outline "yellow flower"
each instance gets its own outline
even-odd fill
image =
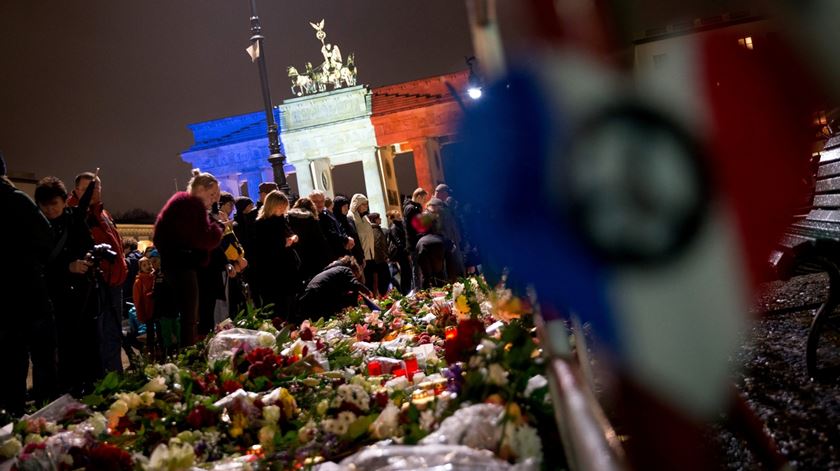
[[[456,300],[456,309],[462,314],[468,314],[470,311],[468,301],[465,295],[460,295]]]
[[[229,430],[229,433],[232,438],[235,438],[243,434],[243,429],[247,428],[248,424],[247,418],[242,414],[236,413],[232,418],[231,422],[231,426]]]
[[[297,406],[296,402],[294,398],[287,389],[281,387],[278,403],[282,412],[282,418],[287,421],[293,418],[297,411]]]

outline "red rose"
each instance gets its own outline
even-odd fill
[[[213,426],[216,422],[216,415],[211,411],[202,405],[198,405],[189,413],[186,419],[187,423],[194,429],[199,429],[203,427]]]
[[[227,394],[233,393],[237,390],[242,388],[242,384],[235,380],[225,380],[222,386],[222,390]]]
[[[88,452],[88,463],[85,469],[101,471],[130,471],[134,469],[134,464],[131,455],[127,452],[113,445],[106,443],[100,443],[92,447]]]

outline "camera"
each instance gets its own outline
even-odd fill
[[[103,260],[111,262],[115,260],[118,255],[116,252],[112,250],[112,245],[105,243],[93,245],[93,248],[89,251],[88,256],[89,261],[95,264]]]

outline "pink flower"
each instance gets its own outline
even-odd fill
[[[366,341],[371,339],[371,333],[366,325],[356,324],[356,337],[357,341]]]

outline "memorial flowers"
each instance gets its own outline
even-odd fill
[[[491,426],[499,428],[491,452],[512,462],[541,457],[543,434],[554,429],[543,369],[534,356],[538,348],[524,319],[506,315],[504,326],[487,333],[486,327],[498,321],[492,303],[495,295],[482,280],[468,279],[436,292],[422,292],[410,297],[395,296],[383,304],[381,312],[364,307],[351,308],[330,321],[310,320],[294,330],[271,318],[270,313],[252,312],[224,324],[208,341],[164,364],[149,364],[144,369],[104,379],[92,395],[82,399],[86,406],[67,407],[69,413],[56,420],[23,420],[16,424],[14,434],[0,443],[0,457],[15,457],[18,469],[33,469],[53,459],[77,468],[90,463],[113,463],[116,469],[179,470],[198,466],[211,469],[214,463],[270,464],[273,469],[299,468],[320,460],[341,459],[379,440],[390,439],[403,444],[417,444],[440,428],[445,419],[469,404],[499,403],[506,412]]]

